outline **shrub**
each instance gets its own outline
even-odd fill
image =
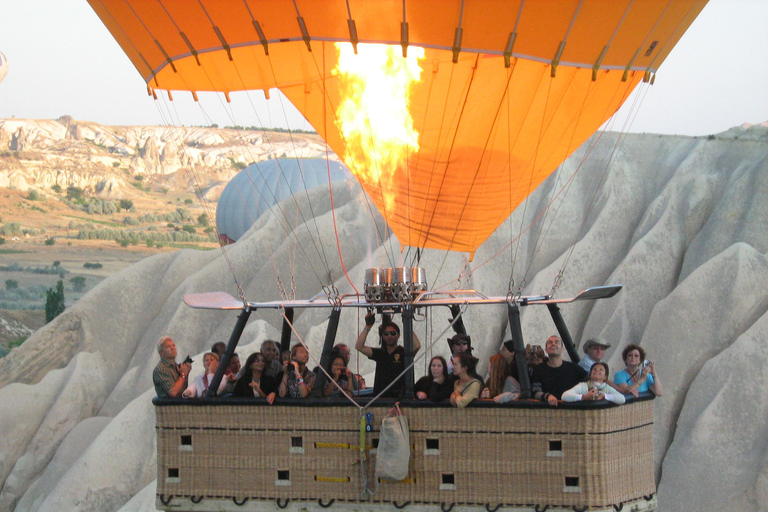
[[[60,262],[61,261],[57,260],[53,262],[52,266],[54,267],[58,267],[60,266]]]
[[[0,237],[0,245],[2,245],[6,243],[6,239],[2,237]]]
[[[123,220],[123,224],[128,225],[132,225],[134,226],[139,225],[139,221],[136,219],[132,217],[126,216]]]
[[[128,246],[130,242],[128,239],[116,239],[116,241],[120,246],[124,248],[128,247]]]
[[[70,283],[71,283],[75,292],[80,292],[85,289],[86,281],[85,277],[81,276],[76,276],[70,279]]]
[[[62,190],[60,185],[56,184],[54,184],[51,188],[54,192],[59,193],[61,193]]]
[[[40,200],[40,197],[38,193],[33,189],[29,189],[27,193],[27,199],[31,201],[35,201]]]
[[[189,198],[188,198],[184,200],[184,203],[187,204],[192,204],[193,202],[193,200]]]
[[[56,240],[52,237],[49,237],[45,240],[44,244],[48,246],[50,246],[54,245]]]
[[[114,161],[112,164],[112,166],[116,168],[120,166],[120,162],[118,161]]]
[[[78,187],[70,186],[67,190],[67,198],[74,200],[82,199],[83,194],[83,190],[82,189]]]
[[[209,219],[207,214],[205,213],[204,213],[197,217],[198,224],[205,227],[209,225]]]
[[[18,289],[18,281],[12,279],[8,279],[6,280],[5,281],[5,286],[6,290],[10,291],[11,290]]]
[[[191,234],[195,234],[196,232],[195,228],[189,225],[185,225],[184,227],[183,225],[183,231],[184,231]]]
[[[125,199],[121,199],[119,203],[120,208],[127,210],[130,210],[133,206],[133,201],[131,200]]]
[[[104,266],[100,263],[91,263],[87,262],[83,264],[84,269],[85,268],[95,269],[99,269],[103,267]]]
[[[146,246],[151,248],[152,247],[154,246],[154,242],[153,240],[148,238],[145,242],[146,242]]]

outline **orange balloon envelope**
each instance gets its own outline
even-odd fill
[[[473,252],[552,171],[615,113],[641,79],[651,76],[704,6],[707,0],[408,0],[295,0],[88,0],[151,89],[224,92],[279,88],[325,139],[356,176],[404,246]]]

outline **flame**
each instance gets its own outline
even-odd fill
[[[409,91],[411,86],[419,82],[422,70],[419,63],[424,57],[424,48],[410,47],[406,58],[402,58],[400,47],[376,44],[359,44],[356,56],[350,43],[336,43],[339,59],[334,74],[341,79],[343,96],[336,110],[337,119],[336,123],[346,143],[345,162],[363,185],[374,185],[373,190],[380,190],[386,211],[394,208],[395,194],[395,182],[393,178],[398,168],[405,167],[409,153],[419,150],[419,134],[414,128],[409,109]]]

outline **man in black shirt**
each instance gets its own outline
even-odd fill
[[[383,396],[388,397],[399,397],[403,390],[405,383],[405,377],[401,375],[405,369],[405,352],[403,347],[398,344],[401,328],[389,320],[384,320],[380,326],[379,330],[381,349],[365,346],[367,336],[375,322],[375,316],[370,312],[365,318],[366,325],[358,337],[354,348],[376,363],[374,386],[374,395],[377,395],[393,382],[395,382]],[[414,355],[420,350],[420,341],[414,332],[413,339],[413,353]]]
[[[556,406],[564,391],[566,391],[587,378],[587,372],[577,364],[563,360],[564,347],[561,340],[556,336],[551,336],[546,342],[545,351],[549,359],[533,368],[532,387],[533,397],[547,403],[551,406]]]

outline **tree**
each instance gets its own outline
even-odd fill
[[[5,279],[5,284],[6,290],[10,290],[19,288],[18,287],[18,282],[15,280],[11,279],[7,279],[6,281]]]
[[[40,197],[38,193],[33,189],[29,189],[27,195],[27,199],[31,201],[35,201],[40,200]]]
[[[82,189],[78,187],[70,186],[67,190],[67,197],[73,200],[75,200],[82,199],[83,191]]]
[[[120,207],[121,208],[125,210],[130,210],[133,206],[133,201],[128,199],[121,199],[119,203]]]
[[[76,276],[70,279],[70,283],[71,283],[75,292],[80,292],[85,289],[86,281],[85,277],[81,276]]]
[[[62,190],[60,185],[56,184],[54,184],[51,188],[54,192],[59,193],[61,193]]]
[[[56,289],[49,288],[46,293],[46,304],[45,308],[46,314],[46,323],[51,321],[65,310],[65,302],[63,281],[59,280],[56,285]]]
[[[54,245],[55,243],[55,238],[51,237],[48,237],[44,242],[45,245],[50,246]]]
[[[61,261],[57,260],[52,263],[53,268],[54,267],[58,267],[60,266],[60,262]]]
[[[204,227],[209,225],[209,221],[208,214],[204,213],[197,217],[198,224]]]

